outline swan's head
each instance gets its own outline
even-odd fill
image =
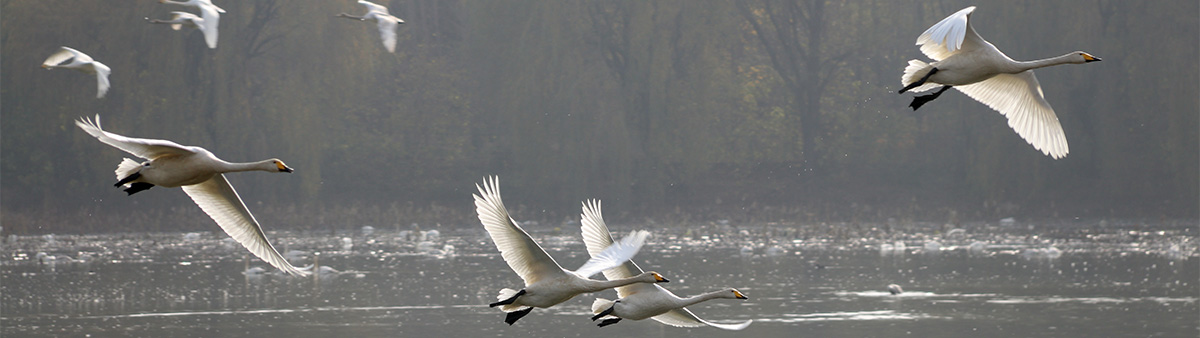
[[[730,297],[732,298],[739,299],[748,299],[746,296],[736,289],[731,288],[727,290],[731,293]]]
[[[1090,62],[1101,61],[1103,60],[1090,54],[1085,52],[1079,51],[1075,53],[1083,60],[1078,63],[1085,63]]]
[[[653,271],[650,271],[643,274],[648,280],[652,278],[652,282],[655,283],[666,283],[670,281],[658,273]]]
[[[270,159],[272,160],[268,160],[274,165],[275,171],[276,169],[278,172],[282,172],[291,173],[295,170],[289,167],[280,160],[278,159]]]

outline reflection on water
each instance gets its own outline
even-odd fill
[[[1087,227],[1070,224],[1042,234],[1019,225],[886,234],[863,228],[859,234],[814,232],[775,226],[738,227],[726,224],[658,230],[636,260],[646,269],[663,272],[671,281],[670,290],[682,296],[735,286],[751,298],[745,302],[711,301],[690,308],[701,317],[716,321],[756,320],[744,333],[759,337],[793,337],[799,334],[834,337],[921,335],[927,337],[1196,336],[1199,332],[1200,265],[1194,224]],[[246,253],[220,233],[10,236],[0,248],[2,271],[0,286],[0,335],[33,337],[87,334],[94,336],[290,336],[294,337],[432,335],[470,336],[726,336],[731,333],[709,328],[685,329],[666,327],[652,321],[627,321],[599,329],[588,319],[592,297],[583,296],[551,309],[539,309],[513,327],[503,324],[503,313],[487,307],[500,287],[520,283],[479,228],[390,231],[372,228],[337,234],[273,233],[273,238],[294,264],[315,265],[316,275],[306,278],[287,277]],[[585,261],[577,233],[533,233],[563,266],[576,266]],[[893,296],[886,288],[890,284],[902,285],[904,292]],[[610,291],[595,295],[613,299]]]

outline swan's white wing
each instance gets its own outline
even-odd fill
[[[63,46],[43,62],[42,67],[57,66],[68,60],[74,58],[78,61],[83,62],[93,61],[90,57],[83,53],[71,48]]]
[[[521,276],[527,286],[545,278],[567,273],[511,218],[503,204],[500,194],[497,176],[490,180],[485,179],[483,186],[477,185],[479,195],[473,195],[478,216],[503,258],[514,272]]]
[[[574,272],[584,278],[588,278],[593,275],[602,271],[619,267],[636,255],[649,235],[648,231],[634,231],[620,241],[611,245],[596,255],[594,255],[582,266]]]
[[[394,53],[397,38],[396,37],[396,31],[397,23],[394,18],[388,15],[376,15],[377,26],[380,32],[383,44],[388,51]]]
[[[602,217],[601,202],[593,200],[583,206],[581,217],[581,230],[584,243],[589,254],[594,257],[599,255],[607,248],[613,244],[614,240]],[[613,280],[632,277],[645,272],[631,260],[629,260],[616,267],[602,271],[607,280]],[[619,298],[624,298],[633,294],[645,292],[657,292],[661,288],[657,284],[645,283],[635,283],[616,288]]]
[[[76,121],[76,125],[92,136],[104,143],[122,150],[139,157],[147,159],[152,159],[166,155],[188,155],[196,153],[198,148],[183,146],[171,141],[164,140],[150,139],[132,138],[108,132],[101,129],[99,121],[99,116],[97,115],[95,121],[86,118]]]
[[[198,184],[181,187],[204,212],[210,216],[225,232],[256,256],[285,272],[293,275],[304,276],[310,273],[291,265],[269,242],[259,224],[244,204],[234,189],[225,178],[223,174],[217,174],[213,178]]]
[[[1065,134],[1054,111],[1044,97],[1039,83],[1032,71],[1027,71],[1016,74],[999,74],[989,79],[972,84],[952,87],[998,111],[1007,118],[1009,126],[1035,148],[1056,159],[1066,156],[1069,150]]]
[[[217,47],[218,39],[218,28],[220,17],[219,8],[210,4],[211,5],[201,5],[200,8],[203,21],[203,24],[199,26],[210,49],[214,49]]]
[[[667,325],[679,327],[699,327],[705,325],[727,330],[741,330],[749,326],[754,320],[747,320],[743,322],[732,324],[713,323],[702,319],[696,316],[689,310],[685,308],[680,308],[671,310],[663,314],[656,316],[650,318],[654,320]]]
[[[363,0],[359,0],[358,3],[364,5],[366,8],[368,13],[375,12],[388,13],[387,7]]]
[[[111,69],[105,65],[99,62],[92,62],[91,64],[94,70],[95,74],[97,78],[98,85],[98,89],[97,98],[103,98],[109,89],[110,87],[109,76],[111,72]]]
[[[211,0],[201,0],[202,3],[206,5],[210,6],[215,10],[220,13],[226,13],[226,11],[212,3]]]
[[[957,12],[945,18],[929,28],[918,37],[916,44],[921,46],[921,51],[929,57],[939,61],[947,58],[960,50],[970,50],[981,46],[986,43],[974,30],[970,25],[969,18],[975,7],[971,6]]]

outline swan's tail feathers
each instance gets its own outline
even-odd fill
[[[116,176],[119,181],[116,186],[126,185],[127,187],[129,182],[137,178],[129,179],[137,174],[141,167],[141,163],[129,158],[124,158],[115,171]]]
[[[914,59],[909,61],[909,65],[905,69],[902,78],[902,85],[906,87],[924,78],[934,67],[928,63]],[[925,91],[941,86],[938,84],[930,82],[927,82],[919,86],[910,89],[907,91],[920,92]]]
[[[513,305],[517,298],[524,294],[525,290],[516,290],[505,288],[499,291],[498,300],[500,301],[489,304],[489,307],[495,307],[500,306],[500,309],[505,312],[512,312],[519,311],[526,306],[520,305]]]
[[[593,313],[598,314],[603,312],[609,309],[614,305],[614,301],[602,298],[596,298],[591,307]]]

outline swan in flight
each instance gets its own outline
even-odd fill
[[[271,245],[261,227],[224,176],[227,172],[258,171],[290,173],[294,171],[277,158],[248,163],[232,163],[219,159],[206,149],[193,146],[185,146],[166,140],[131,138],[105,131],[101,128],[98,114],[94,122],[90,119],[80,119],[74,124],[103,143],[148,160],[142,164],[126,157],[118,166],[116,173],[119,180],[115,185],[124,189],[130,195],[156,186],[171,187],[181,187],[188,196],[228,234],[255,255],[272,265],[292,275],[306,276],[311,272],[293,266]]]
[[[215,25],[208,25],[203,18],[187,12],[173,11],[171,20],[161,20],[153,19],[148,21],[155,24],[169,24],[173,30],[180,30],[183,26],[199,29],[204,36],[207,44],[210,48],[216,48],[217,42],[217,31]]]
[[[200,10],[200,22],[190,20],[195,26],[201,30],[205,38],[207,45],[212,49],[217,48],[218,36],[218,28],[220,17],[220,13],[226,13],[226,11],[215,5],[209,0],[194,0],[182,1],[160,0],[160,3],[174,4],[191,7],[195,7]],[[171,12],[176,15],[168,22],[160,22],[163,23],[173,23],[172,28],[179,30],[176,22],[172,22],[180,19],[179,12]],[[189,15],[193,18],[197,17],[189,13],[183,13]]]
[[[405,24],[404,20],[391,15],[386,7],[364,0],[359,0],[358,3],[364,5],[368,12],[362,16],[356,16],[345,13],[341,13],[336,16],[360,20],[360,21],[371,20],[376,21],[385,47],[388,51],[394,53],[396,42],[396,29],[399,24]]]
[[[499,307],[507,313],[505,322],[511,325],[531,311],[534,307],[547,308],[563,302],[583,293],[590,293],[634,283],[660,283],[668,281],[656,272],[648,272],[626,278],[604,281],[594,280],[589,277],[604,270],[619,266],[636,254],[649,234],[645,231],[635,231],[621,241],[593,254],[591,259],[575,271],[565,270],[538,245],[509,215],[501,199],[497,177],[486,179],[482,187],[477,184],[479,195],[473,195],[478,217],[506,262],[524,281],[525,287],[519,291],[506,288],[500,291],[498,301],[488,306]]]
[[[919,92],[942,87],[933,94],[915,97],[910,105],[915,110],[932,100],[951,87],[1005,115],[1011,128],[1035,148],[1056,159],[1066,156],[1069,151],[1066,137],[1053,109],[1045,99],[1033,69],[1063,64],[1079,64],[1102,60],[1080,50],[1057,57],[1032,61],[1015,61],[978,35],[970,23],[970,16],[976,7],[972,6],[959,11],[935,24],[918,37],[916,43],[923,53],[936,61],[929,63],[919,60],[910,60],[902,77],[903,88],[898,93],[909,91]]]
[[[650,318],[663,324],[680,327],[694,327],[709,326],[729,330],[741,330],[750,325],[752,320],[731,324],[713,323],[698,317],[684,307],[713,299],[723,298],[736,299],[748,299],[739,291],[732,288],[706,293],[691,297],[681,298],[661,286],[652,284],[633,284],[615,288],[619,297],[616,301],[598,298],[593,302],[592,311],[597,314],[592,317],[592,321],[605,317],[609,317],[597,325],[602,327],[616,323],[622,319],[639,320]],[[595,255],[614,242],[602,217],[600,201],[593,200],[583,206],[581,228],[585,244],[590,255]],[[642,273],[641,269],[632,261],[628,261],[620,266],[603,271],[607,279],[616,280]]]
[[[63,46],[56,52],[47,58],[40,67],[47,69],[62,68],[72,69],[89,74],[96,75],[98,84],[97,98],[103,98],[110,87],[109,76],[112,70],[107,66],[94,60],[89,56],[77,50]]]

